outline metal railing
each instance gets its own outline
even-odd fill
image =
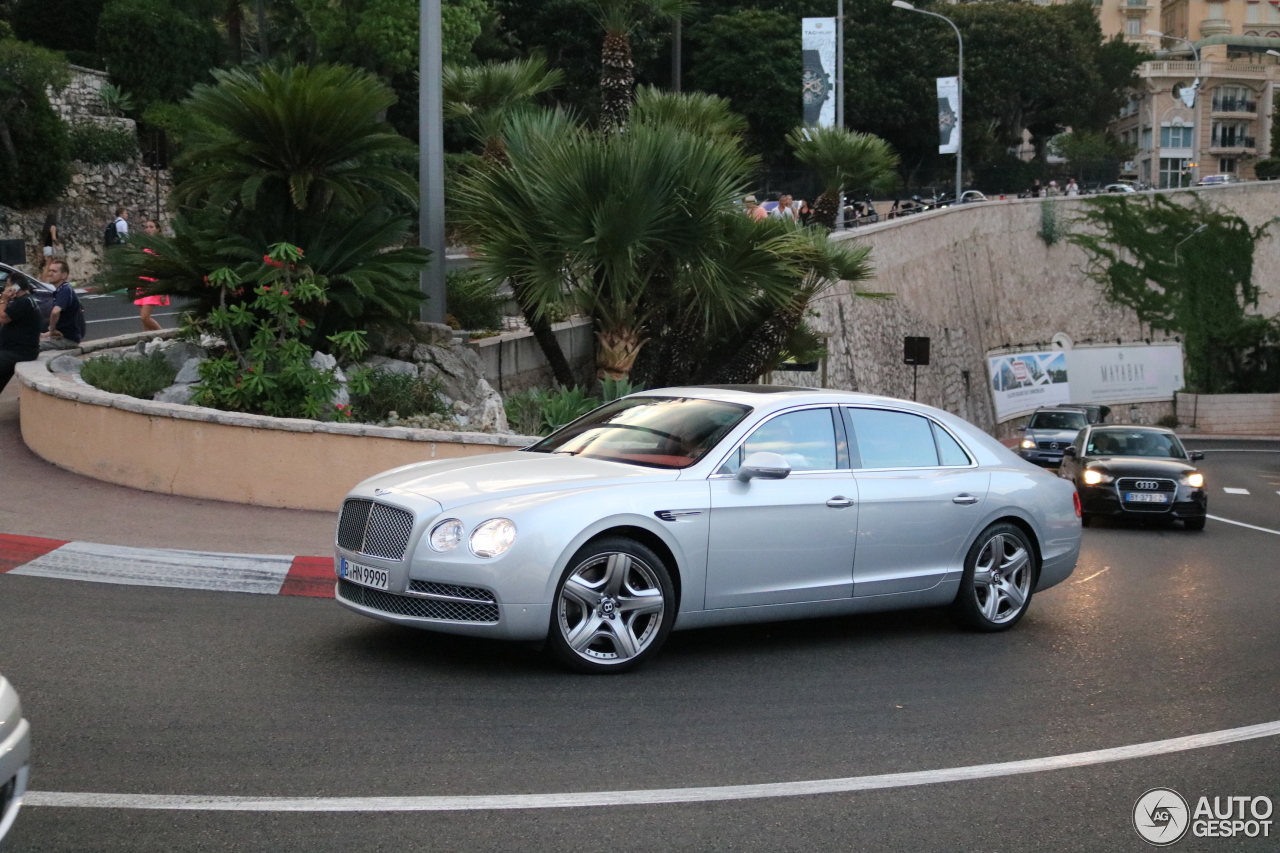
[[[1232,112],[1257,113],[1257,103],[1248,99],[1227,97],[1215,97],[1212,101],[1212,111],[1217,112]]]
[[[1212,136],[1211,145],[1212,148],[1256,148],[1256,138],[1251,136],[1247,136],[1231,134],[1221,136],[1217,135]]]

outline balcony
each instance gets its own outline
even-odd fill
[[[1211,139],[1210,153],[1238,153],[1256,150],[1256,138],[1251,136],[1226,135],[1221,137],[1215,136]]]
[[[1213,113],[1234,113],[1257,114],[1257,103],[1246,99],[1225,97],[1214,97],[1211,108]]]

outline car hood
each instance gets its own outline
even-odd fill
[[[1026,437],[1039,441],[1058,441],[1068,445],[1074,441],[1080,430],[1059,430],[1029,429],[1025,431]]]
[[[1195,466],[1188,461],[1182,460],[1138,457],[1106,456],[1104,457],[1087,457],[1085,463],[1088,468],[1116,476],[1143,476],[1175,478],[1189,471],[1195,470]]]
[[[445,509],[474,501],[522,494],[676,480],[681,472],[574,456],[517,451],[415,464],[383,473],[361,483],[362,488],[376,488],[401,491],[436,501]]]

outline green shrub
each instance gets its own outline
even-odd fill
[[[501,309],[507,298],[498,292],[499,283],[489,281],[476,270],[457,270],[447,273],[447,302],[448,312],[456,321],[459,329],[472,330],[500,329],[502,321]]]
[[[58,54],[15,40],[2,40],[0,44],[0,134],[7,134],[6,144],[0,147],[0,204],[21,209],[32,207],[56,198],[70,181],[69,152],[66,127],[50,105],[46,93],[46,88],[62,89],[70,80],[66,61]],[[9,141],[17,161],[9,155]]]
[[[366,371],[352,371],[352,379],[362,379],[363,393],[353,394],[351,399],[352,415],[355,420],[370,423],[378,423],[393,418],[401,420],[430,415],[444,415],[448,412],[438,396],[439,388],[438,382],[429,382],[413,375],[376,370]]]
[[[546,396],[544,391],[534,388],[515,394],[508,395],[504,401],[504,406],[509,428],[519,435],[542,435],[544,427],[543,408]]]
[[[1156,425],[1164,428],[1173,429],[1178,426],[1178,419],[1176,415],[1170,414],[1168,415],[1163,415],[1157,420]]]
[[[173,384],[177,371],[167,364],[160,352],[144,357],[121,355],[107,355],[87,360],[82,367],[81,376],[88,384],[110,393],[122,394],[143,399],[152,399],[155,393]]]
[[[126,162],[138,156],[138,147],[136,135],[127,129],[103,127],[92,124],[72,125],[68,133],[71,159],[91,164],[100,164]]]
[[[114,81],[133,96],[142,108],[156,101],[173,101],[186,97],[194,84],[208,78],[210,69],[219,65],[221,39],[212,21],[194,18],[162,0],[110,0],[103,9],[98,25],[96,45]]]
[[[68,52],[94,52],[98,22],[103,6],[103,0],[19,0],[13,5],[12,18],[13,26],[19,38],[50,49]]]
[[[644,389],[643,384],[634,384],[625,379],[604,378],[600,382],[602,398],[590,396],[581,388],[567,389],[561,385],[551,390],[531,389],[506,397],[504,405],[509,427],[519,435],[547,435],[602,405]]]
[[[1255,164],[1255,172],[1258,179],[1269,179],[1280,178],[1280,158],[1273,157],[1260,160]]]

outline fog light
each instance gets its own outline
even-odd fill
[[[432,548],[439,552],[448,552],[456,549],[462,540],[464,529],[462,522],[457,519],[447,519],[435,525],[430,534],[429,541]]]
[[[516,526],[510,519],[498,518],[486,521],[481,524],[472,532],[469,542],[469,546],[472,553],[477,556],[486,558],[500,555],[510,548],[516,536]]]
[[[1083,474],[1082,478],[1085,484],[1090,485],[1097,485],[1103,481],[1103,474],[1093,470],[1086,470]]]
[[[1185,483],[1194,488],[1201,488],[1204,484],[1204,478],[1203,474],[1197,472],[1187,475]]]

